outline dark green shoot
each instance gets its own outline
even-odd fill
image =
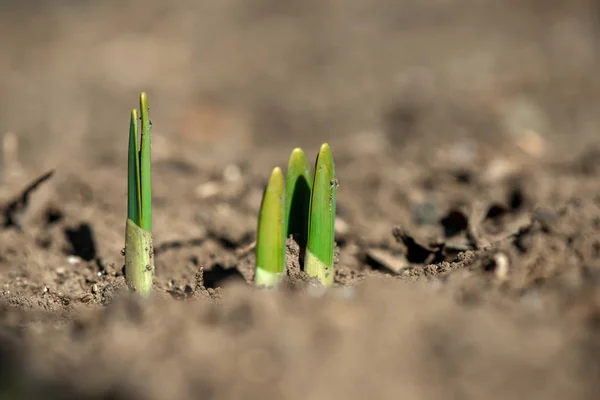
[[[133,109],[131,112],[129,140],[128,165],[128,218],[139,226],[141,224],[140,219],[141,202],[140,187],[140,183],[139,152],[139,146],[138,141],[139,139],[137,110]]]
[[[301,250],[305,250],[308,233],[308,222],[310,202],[312,181],[310,166],[303,150],[299,148],[295,148],[291,154],[288,165],[286,183],[286,230],[286,236],[293,235]]]

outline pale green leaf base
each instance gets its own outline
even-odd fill
[[[152,286],[154,271],[154,263],[153,250],[152,233],[142,229],[131,220],[127,218],[126,227],[125,256],[125,271],[127,284],[133,290],[146,297],[150,293]]]
[[[309,251],[307,249],[305,258],[304,271],[311,277],[316,277],[320,281],[323,286],[328,287],[332,287],[334,279],[333,267],[326,265]]]
[[[257,266],[255,273],[255,283],[257,286],[274,287],[278,285],[285,273],[286,272],[279,272],[277,273],[268,271],[264,269]]]

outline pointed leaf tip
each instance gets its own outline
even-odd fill
[[[141,92],[140,95],[140,103],[143,104],[147,103],[148,101],[148,97],[146,92]]]
[[[266,190],[271,193],[275,195],[280,198],[283,203],[284,191],[284,185],[285,185],[283,173],[280,167],[275,167],[272,171]]]
[[[275,167],[272,171],[271,176],[269,182],[270,185],[272,181],[275,185],[276,184],[282,183],[280,184],[283,185],[283,175],[282,171],[280,167]]]
[[[333,164],[333,160],[332,153],[330,147],[327,143],[323,143],[320,148],[319,152],[317,156],[317,162],[318,164],[319,160],[327,166]]]
[[[304,151],[300,148],[294,148],[291,153],[290,159],[306,157]]]

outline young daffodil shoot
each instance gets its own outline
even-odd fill
[[[255,283],[260,286],[265,286],[269,287],[276,286],[285,272],[285,251],[286,247],[285,222],[284,218],[285,214],[284,201],[285,197],[284,186],[284,180],[282,172],[280,168],[276,166],[273,170],[268,184],[264,193],[259,216],[257,236],[256,255],[256,262]]]
[[[152,230],[151,177],[151,125],[149,115],[148,99],[146,93],[141,93],[140,98],[141,132],[141,141],[138,132],[138,114],[136,109],[131,110],[129,140],[128,163],[128,197],[125,246],[125,275],[128,286],[133,290],[145,296],[151,292],[154,272],[154,266]]]
[[[312,181],[309,163],[303,149],[297,148],[293,150],[289,159],[286,181],[286,219],[286,237],[293,235],[302,250],[305,250],[308,233],[308,222]]]
[[[317,277],[324,286],[328,287],[333,284],[334,274],[333,268],[334,254],[334,227],[336,211],[336,199],[337,183],[333,158],[328,144],[322,144],[316,161],[310,205],[308,238],[305,256],[305,272],[312,277]]]

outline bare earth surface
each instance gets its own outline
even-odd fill
[[[597,399],[600,391],[600,81],[597,76],[600,9],[592,1],[397,1],[384,0],[256,2],[226,0],[199,2],[87,2],[3,2],[0,11],[0,132],[4,134],[1,197],[3,224],[0,234],[0,399],[312,399]],[[288,241],[289,278],[280,292],[252,288],[256,219],[263,189],[273,165],[285,166],[291,149],[302,146],[312,158],[323,141],[331,143],[338,175],[337,264],[335,287],[327,292],[311,283],[299,268],[297,246]],[[123,278],[128,114],[141,90],[149,92],[153,122],[154,234],[157,272],[154,296],[145,302],[129,295]]]

